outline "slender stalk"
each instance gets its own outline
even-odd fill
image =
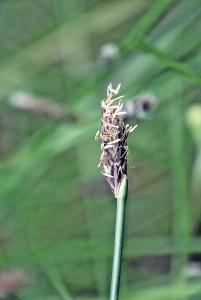
[[[116,221],[115,236],[114,251],[113,262],[113,266],[111,283],[110,300],[118,300],[119,298],[120,279],[121,275],[122,251],[123,249],[124,225],[125,219],[125,209],[127,196],[128,188],[128,182],[126,176],[125,176],[122,181],[117,199]]]
[[[111,287],[110,300],[119,300],[119,294],[120,280],[123,244],[124,229],[125,209],[128,189],[127,174],[127,167],[128,163],[127,158],[128,150],[127,139],[129,135],[136,127],[129,126],[128,124],[124,124],[122,117],[126,112],[122,111],[123,104],[122,101],[122,96],[114,98],[119,92],[121,85],[117,85],[116,89],[113,88],[111,82],[107,88],[107,98],[101,102],[101,109],[102,113],[101,124],[101,130],[96,133],[95,139],[102,139],[101,148],[102,152],[99,165],[102,167],[102,172],[106,179],[117,201],[116,220],[113,265]]]

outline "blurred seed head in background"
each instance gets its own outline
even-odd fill
[[[156,106],[157,102],[155,95],[148,93],[149,94],[144,94],[137,96],[132,100],[127,101],[124,105],[124,109],[126,112],[127,113],[124,118],[126,120],[132,119],[141,120],[145,120],[151,117],[150,116],[150,115]]]

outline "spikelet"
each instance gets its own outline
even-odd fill
[[[122,119],[126,112],[122,111],[123,104],[122,101],[123,96],[112,98],[119,93],[120,87],[121,86],[119,83],[116,89],[113,89],[111,82],[107,89],[107,95],[106,99],[102,101],[101,106],[102,109],[101,130],[96,133],[96,139],[102,139],[101,148],[102,152],[99,165],[102,167],[102,172],[110,186],[115,198],[117,198],[120,186],[122,181],[124,177],[127,177],[127,157],[128,151],[127,140],[129,133],[133,131],[136,127],[125,125]]]

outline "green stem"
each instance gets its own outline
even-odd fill
[[[113,261],[113,265],[112,276],[111,285],[110,300],[118,300],[119,298],[120,279],[121,273],[122,252],[123,248],[124,225],[125,215],[125,209],[127,196],[128,188],[128,182],[126,177],[124,177],[120,187],[119,194],[117,200],[116,220],[115,237],[114,252]]]

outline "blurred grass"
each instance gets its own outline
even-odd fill
[[[107,299],[112,258],[115,206],[97,167],[100,151],[93,137],[99,125],[99,99],[104,98],[107,82],[122,83],[122,92],[128,99],[147,91],[155,94],[159,102],[151,118],[138,124],[138,128],[129,141],[130,151],[129,155],[130,165],[136,167],[129,169],[130,190],[127,213],[127,237],[124,255],[125,263],[123,268],[122,299],[192,299],[200,297],[200,278],[196,281],[185,280],[182,271],[191,253],[201,253],[201,241],[192,235],[200,221],[200,213],[194,206],[194,200],[190,193],[192,163],[195,145],[186,129],[184,117],[186,111],[191,104],[200,101],[200,47],[201,43],[200,28],[201,7],[197,1],[180,0],[174,1],[81,1],[18,1],[2,1],[0,5],[1,32],[0,61],[0,114],[1,118],[0,143],[1,158],[0,169],[0,263],[2,268],[15,265],[27,268],[35,274],[34,282],[18,292],[20,299]],[[62,124],[23,112],[18,112],[9,107],[8,98],[17,90],[23,90],[52,99],[56,102],[63,104],[66,110],[72,110],[79,120],[78,124]],[[110,66],[96,61],[102,43],[115,41],[119,47],[119,56]],[[165,257],[166,271],[156,265],[143,266],[144,257],[159,259]]]

